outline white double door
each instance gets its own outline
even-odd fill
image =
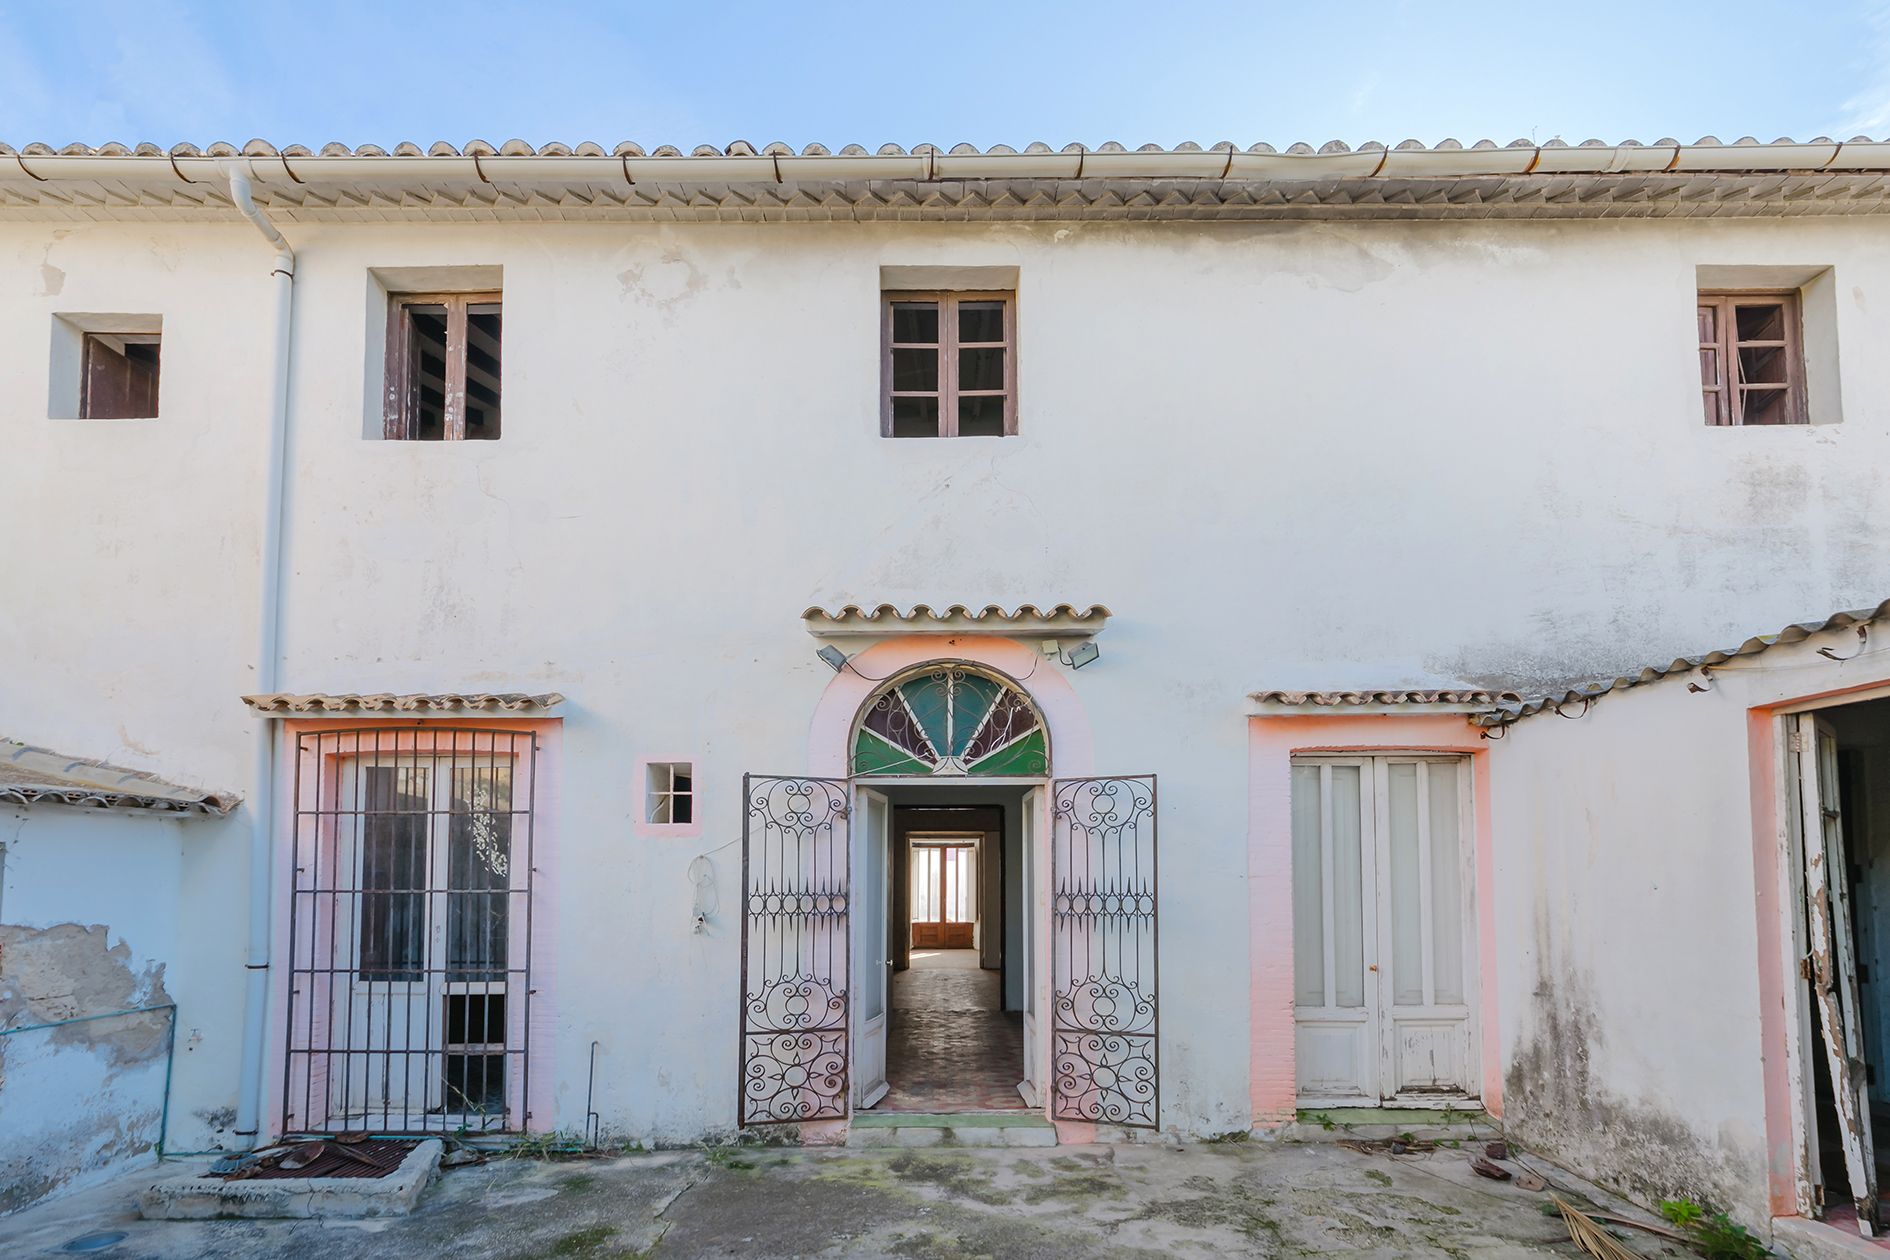
[[[1293,932],[1297,1086],[1301,1105],[1433,1102],[1479,1094],[1470,770],[1465,758],[1387,755],[1295,758],[1291,773]]]

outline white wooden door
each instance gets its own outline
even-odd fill
[[[1303,1102],[1430,1102],[1442,1097],[1469,1098],[1478,1094],[1474,909],[1468,770],[1466,759],[1410,755],[1296,759],[1292,771],[1292,833],[1297,1090]]]
[[[887,1068],[889,990],[891,971],[889,924],[890,896],[890,810],[888,798],[870,788],[858,788],[855,812],[859,827],[854,831],[852,886],[854,890],[853,949],[857,990],[854,1038],[854,1107],[861,1109],[871,1108],[888,1093]]]
[[[1042,965],[1048,929],[1047,898],[1041,873],[1047,828],[1044,816],[1049,804],[1046,792],[1038,786],[1025,793],[1022,812],[1021,890],[1023,958],[1023,1003],[1024,1077],[1018,1089],[1027,1104],[1035,1108],[1047,1103],[1048,1057],[1043,1025],[1047,1019],[1047,969]]]
[[[1856,966],[1848,862],[1839,792],[1836,740],[1833,727],[1813,714],[1799,715],[1794,735],[1795,765],[1805,851],[1805,888],[1813,993],[1833,1091],[1848,1180],[1857,1206],[1859,1231],[1868,1238],[1875,1235],[1877,1185],[1873,1139],[1867,1093],[1868,1066]]]

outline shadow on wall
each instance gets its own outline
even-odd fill
[[[1595,1063],[1608,1038],[1586,973],[1553,964],[1540,952],[1529,1027],[1513,1049],[1505,1079],[1505,1134],[1594,1181],[1648,1205],[1667,1198],[1686,1197],[1724,1209],[1750,1226],[1769,1222],[1767,1174],[1761,1146],[1742,1147],[1718,1117],[1699,1117],[1697,1124],[1648,1100],[1630,1100],[1597,1074]]]
[[[106,926],[67,924],[40,929],[0,924],[0,1214],[19,1209],[56,1192],[104,1178],[128,1162],[155,1151],[161,1133],[174,1010],[138,1010],[170,1005],[160,963],[133,974],[128,944],[109,945]]]

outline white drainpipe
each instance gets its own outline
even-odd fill
[[[225,163],[232,202],[276,248],[271,274],[275,300],[269,423],[264,488],[255,691],[266,694],[278,690],[279,626],[281,596],[290,343],[295,257],[289,243],[254,203],[248,162]],[[248,925],[244,1022],[235,1133],[253,1147],[259,1139],[268,1020],[274,805],[277,730],[274,721],[258,720],[253,740]]]

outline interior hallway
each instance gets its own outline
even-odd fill
[[[953,1112],[1025,1109],[1017,1089],[1023,1062],[1021,1013],[1002,1011],[1002,973],[980,968],[976,949],[913,949],[909,969],[894,974],[887,1074],[890,1091],[875,1110],[902,1112]]]

